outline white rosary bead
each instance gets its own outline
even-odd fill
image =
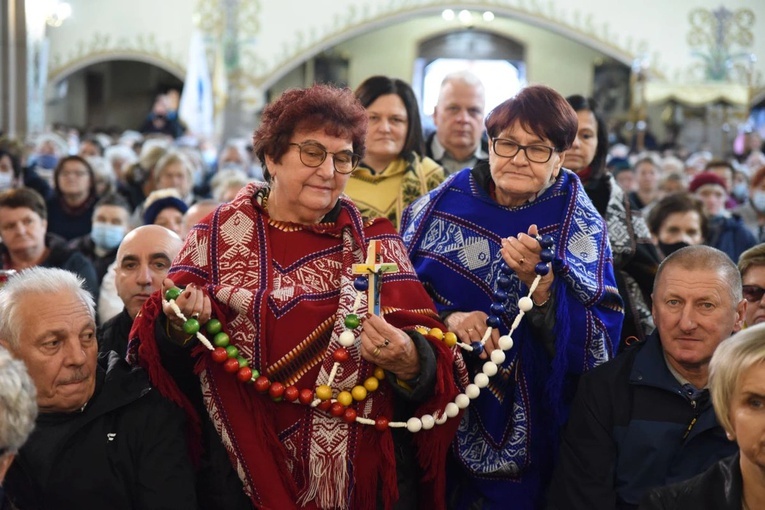
[[[503,350],[499,349],[494,349],[496,350],[493,350],[490,356],[491,361],[498,365],[502,365],[504,362],[506,358],[505,352]]]
[[[499,338],[499,346],[503,351],[507,351],[511,349],[513,345],[513,341],[511,337],[508,335],[504,335]]]
[[[466,394],[462,393],[455,397],[455,401],[454,402],[459,409],[463,409],[467,408],[470,404],[470,399]]]
[[[465,391],[465,395],[471,399],[471,400],[477,398],[480,394],[480,388],[475,384],[470,384],[466,387]]]
[[[475,375],[474,380],[475,385],[479,387],[480,388],[485,388],[489,383],[489,376],[482,372]]]
[[[422,424],[422,429],[425,430],[429,430],[433,428],[435,424],[435,420],[433,416],[428,414],[424,414],[420,419]]]
[[[352,331],[346,330],[341,333],[338,338],[338,342],[345,347],[349,347],[353,345],[355,341],[355,337]]]
[[[498,368],[497,364],[492,361],[488,361],[484,363],[482,370],[484,374],[490,377],[494,376],[498,372]]]
[[[527,296],[522,296],[518,301],[518,303],[519,309],[525,313],[530,311],[534,307],[532,299]]]
[[[423,425],[422,421],[416,417],[412,417],[406,422],[406,427],[409,432],[414,433],[418,432],[422,429]]]
[[[450,402],[446,405],[445,410],[445,415],[450,418],[452,418],[456,417],[459,413],[460,409],[457,405],[457,404],[453,402]]]

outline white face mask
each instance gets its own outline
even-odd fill
[[[14,178],[13,173],[9,172],[0,172],[0,190],[4,190],[12,187],[14,183]]]
[[[756,191],[752,197],[751,201],[754,208],[761,213],[765,213],[765,191]]]

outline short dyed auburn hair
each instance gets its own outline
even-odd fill
[[[277,163],[288,150],[291,137],[297,131],[310,131],[322,129],[330,136],[345,137],[352,139],[353,152],[364,158],[365,150],[365,142],[368,120],[366,111],[350,89],[318,84],[308,88],[287,90],[278,99],[266,106],[262,113],[261,123],[253,135],[253,150],[263,166],[265,178],[270,182],[270,175],[266,166],[266,154]]]

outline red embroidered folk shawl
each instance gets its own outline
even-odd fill
[[[384,275],[381,300],[384,319],[404,331],[417,325],[440,327],[432,302],[413,271],[404,245],[388,220],[379,219],[365,225],[353,203],[343,196],[338,221],[308,226],[274,222],[260,204],[257,185],[248,185],[232,203],[224,205],[191,232],[169,275],[181,287],[193,282],[204,287],[213,299],[214,315],[222,321],[235,346],[268,379],[311,389],[326,382],[333,363],[331,353],[340,346],[337,340],[356,297],[350,266],[364,261],[369,239],[381,239],[383,261],[398,263],[399,273]],[[379,432],[369,425],[349,424],[310,407],[271,400],[222,370],[202,345],[194,349],[205,405],[248,495],[257,508],[375,508],[378,488],[388,509],[398,497],[393,443],[390,431]],[[459,420],[453,419],[431,430],[416,433],[417,458],[425,474],[420,485],[421,496],[430,508],[444,507],[444,467],[446,454]],[[154,322],[162,311],[158,294],[142,309],[131,334],[131,352],[137,345],[140,364],[146,367],[157,389],[193,413],[189,404],[161,366],[154,337]],[[418,409],[417,415],[439,411],[456,396],[454,353],[432,338],[438,361],[435,395]],[[350,360],[342,364],[331,386],[338,390],[349,390],[373,374],[374,366],[362,359],[357,346],[350,347]],[[395,402],[394,391],[383,381],[378,390],[356,405],[359,414],[373,419],[380,416],[392,417]],[[358,314],[363,318],[367,312],[365,292]]]

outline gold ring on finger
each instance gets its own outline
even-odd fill
[[[372,352],[373,356],[378,356],[380,352],[380,348],[379,347],[375,347],[375,348]]]

